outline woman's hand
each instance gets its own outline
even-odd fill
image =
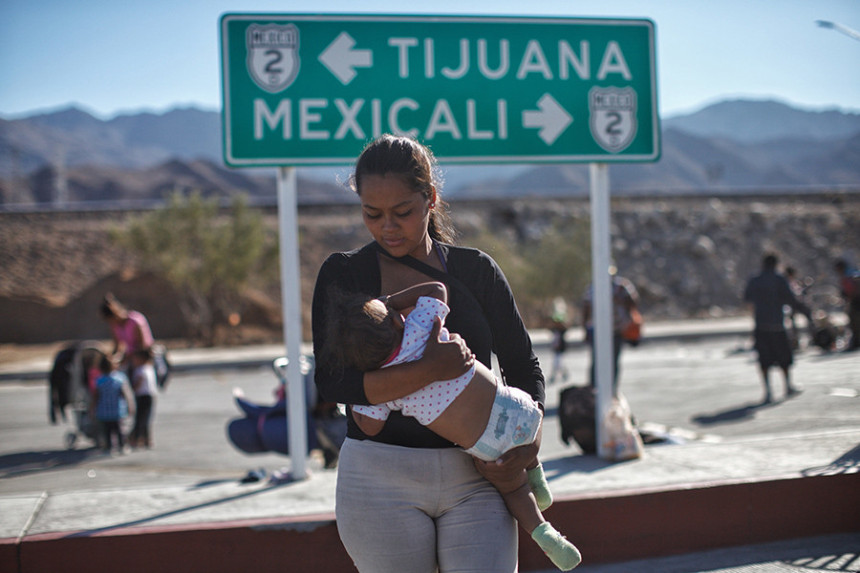
[[[457,333],[451,333],[447,341],[439,340],[439,334],[442,323],[441,319],[437,317],[434,322],[426,347],[420,361],[428,374],[431,380],[448,380],[456,378],[466,372],[473,366],[476,359],[464,340]]]
[[[477,458],[473,458],[477,470],[491,483],[508,491],[520,484],[524,470],[536,460],[540,447],[542,432],[542,425],[534,442],[510,450],[494,461],[484,461]]]

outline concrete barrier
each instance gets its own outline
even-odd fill
[[[697,484],[688,486],[560,497],[544,515],[581,549],[585,563],[603,563],[695,552],[704,550],[796,538],[860,531],[860,473],[846,473],[837,475]],[[175,526],[113,528],[106,530],[50,533],[0,540],[0,570],[5,572],[86,571],[93,573],[133,573],[205,571],[209,573],[244,571],[338,573],[355,570],[339,539],[333,513],[308,516]],[[554,567],[527,535],[520,533],[520,571],[550,570]]]

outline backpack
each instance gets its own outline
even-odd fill
[[[561,391],[558,410],[558,414],[561,430],[561,440],[568,445],[571,437],[586,455],[596,453],[595,404],[595,389],[590,386],[571,386]]]

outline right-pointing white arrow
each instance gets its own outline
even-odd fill
[[[523,126],[527,128],[540,128],[539,137],[548,145],[552,145],[555,141],[573,121],[572,116],[549,94],[547,93],[542,96],[538,102],[538,106],[539,110],[527,110],[522,112],[522,116]]]
[[[372,67],[372,51],[368,49],[354,50],[355,40],[346,32],[342,32],[319,56],[320,62],[345,85],[349,84],[356,75],[355,67]]]

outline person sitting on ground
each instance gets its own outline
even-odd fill
[[[523,391],[500,383],[486,366],[477,361],[471,369],[457,379],[434,382],[403,398],[377,405],[353,405],[350,410],[356,422],[366,435],[376,435],[381,431],[391,410],[401,410],[402,414],[413,417],[439,435],[457,444],[474,457],[487,461],[494,461],[510,449],[529,443],[535,439],[543,414],[536,402]],[[368,371],[420,358],[436,320],[442,321],[449,311],[446,286],[439,281],[419,284],[381,299],[360,295],[332,292],[329,316],[333,317],[328,333],[333,362]],[[576,567],[581,561],[579,550],[545,520],[540,512],[551,504],[552,498],[541,466],[536,458],[520,475],[509,481],[493,483],[502,495],[508,509],[559,569],[567,571]],[[439,335],[447,339],[447,330],[442,327]]]

